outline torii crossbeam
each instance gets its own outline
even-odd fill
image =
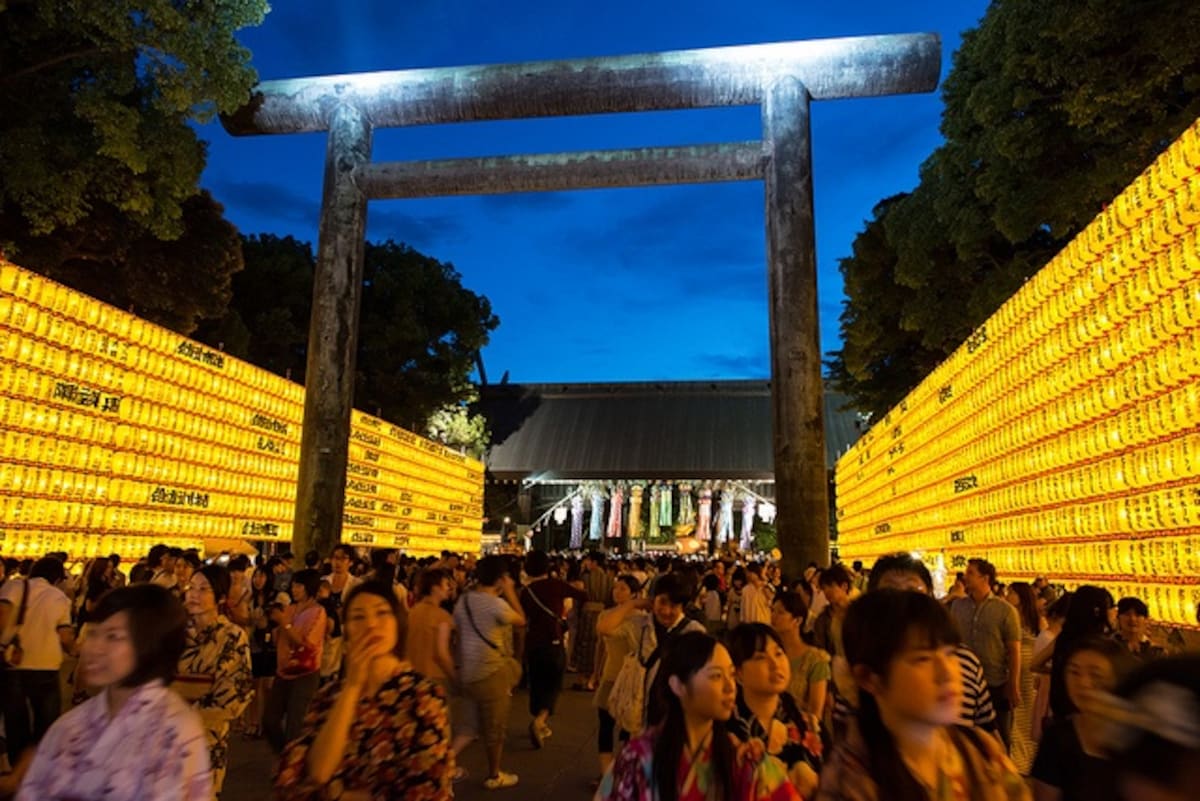
[[[796,576],[807,562],[828,562],[829,510],[825,453],[812,190],[810,101],[933,91],[937,85],[941,62],[940,38],[934,33],[801,41],[561,61],[397,71],[270,81],[259,84],[249,104],[222,122],[235,135],[329,131],[306,375],[306,396],[292,552],[329,551],[340,538],[352,407],[367,200],[439,195],[481,194],[763,179],[765,185],[777,521],[786,572]],[[730,106],[760,105],[764,135],[760,142],[420,162],[370,163],[374,128],[489,120]]]

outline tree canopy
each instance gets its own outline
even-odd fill
[[[1066,244],[1200,114],[1200,50],[1184,31],[1200,31],[1200,4],[1185,0],[1133,3],[1080,0],[1049,4],[1032,0],[994,0],[977,29],[966,32],[943,88],[944,108],[941,129],[946,141],[922,165],[919,184],[913,191],[881,202],[841,263],[847,297],[840,320],[843,343],[827,363],[832,380],[863,410],[881,417]]]
[[[223,220],[221,207],[197,185],[205,162],[205,147],[188,124],[243,105],[257,77],[249,65],[250,53],[235,40],[236,30],[261,22],[267,10],[266,0],[212,0],[203,3],[174,0],[108,0],[82,3],[71,0],[0,0],[0,248],[20,263],[182,332],[191,332],[200,318],[221,313],[228,299],[229,276],[241,266],[236,231]]]
[[[457,447],[470,449],[481,433],[465,405],[474,399],[469,376],[477,355],[499,323],[488,300],[464,287],[456,270],[403,244],[389,242],[365,245],[364,283],[360,317],[355,406],[420,433],[432,422],[435,433]],[[233,277],[233,298],[223,318],[203,325],[195,336],[233,355],[303,383],[315,261],[311,244],[265,234],[245,238],[241,245],[247,269]]]

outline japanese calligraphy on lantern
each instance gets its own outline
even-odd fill
[[[0,260],[0,534],[5,554],[38,555],[54,549],[81,556],[115,553],[140,557],[156,540],[191,548],[218,539],[291,540],[304,396],[302,387]],[[401,547],[415,555],[479,550],[484,467],[479,462],[369,415],[354,412],[345,501],[344,541],[379,547]]]
[[[842,558],[869,561],[889,552],[912,551],[953,568],[975,555],[993,561],[1006,581],[1044,576],[1068,586],[1089,583],[1145,599],[1159,621],[1194,626],[1200,595],[1200,309],[1200,122],[1191,127],[1101,214],[841,459],[836,468],[839,548]]]

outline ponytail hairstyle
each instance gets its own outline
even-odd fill
[[[663,657],[654,687],[666,712],[653,748],[653,761],[652,782],[657,791],[657,801],[678,801],[679,790],[677,772],[686,744],[686,726],[681,701],[669,687],[669,679],[674,677],[686,685],[713,657],[718,641],[712,636],[702,632],[689,632],[680,635],[673,640]],[[714,720],[711,736],[711,761],[716,801],[734,801],[734,771],[735,751],[723,721]]]
[[[954,622],[942,604],[926,594],[911,591],[884,589],[864,594],[850,605],[843,626],[843,643],[850,668],[865,668],[887,682],[894,659],[910,648],[937,648],[960,643],[960,637]],[[878,787],[887,788],[888,801],[928,801],[927,793],[903,762],[894,738],[883,722],[878,702],[868,690],[860,686],[858,724],[867,752],[867,765],[870,776]]]
[[[640,595],[642,588],[642,583],[633,575],[628,573],[617,576],[616,581],[625,584],[630,590],[632,597],[636,598]]]
[[[742,664],[752,658],[757,654],[766,650],[768,642],[772,641],[783,650],[784,646],[780,635],[770,625],[759,623],[742,623],[727,634],[726,641],[735,668],[740,668]],[[795,700],[789,692],[785,691],[779,694],[780,704],[789,721],[800,721],[804,719]],[[739,682],[737,693],[740,702],[744,694]]]

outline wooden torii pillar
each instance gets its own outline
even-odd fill
[[[786,571],[795,576],[810,561],[827,564],[829,525],[812,188],[810,101],[933,91],[942,65],[937,34],[912,34],[788,42],[591,59],[396,71],[269,81],[258,85],[248,105],[221,121],[233,135],[329,132],[306,372],[307,385],[293,545],[295,555],[314,549],[327,553],[340,538],[353,393],[367,203],[373,199],[750,180],[765,181],[777,522]],[[490,120],[759,104],[764,136],[757,142],[417,162],[371,163],[372,132],[375,128]]]

